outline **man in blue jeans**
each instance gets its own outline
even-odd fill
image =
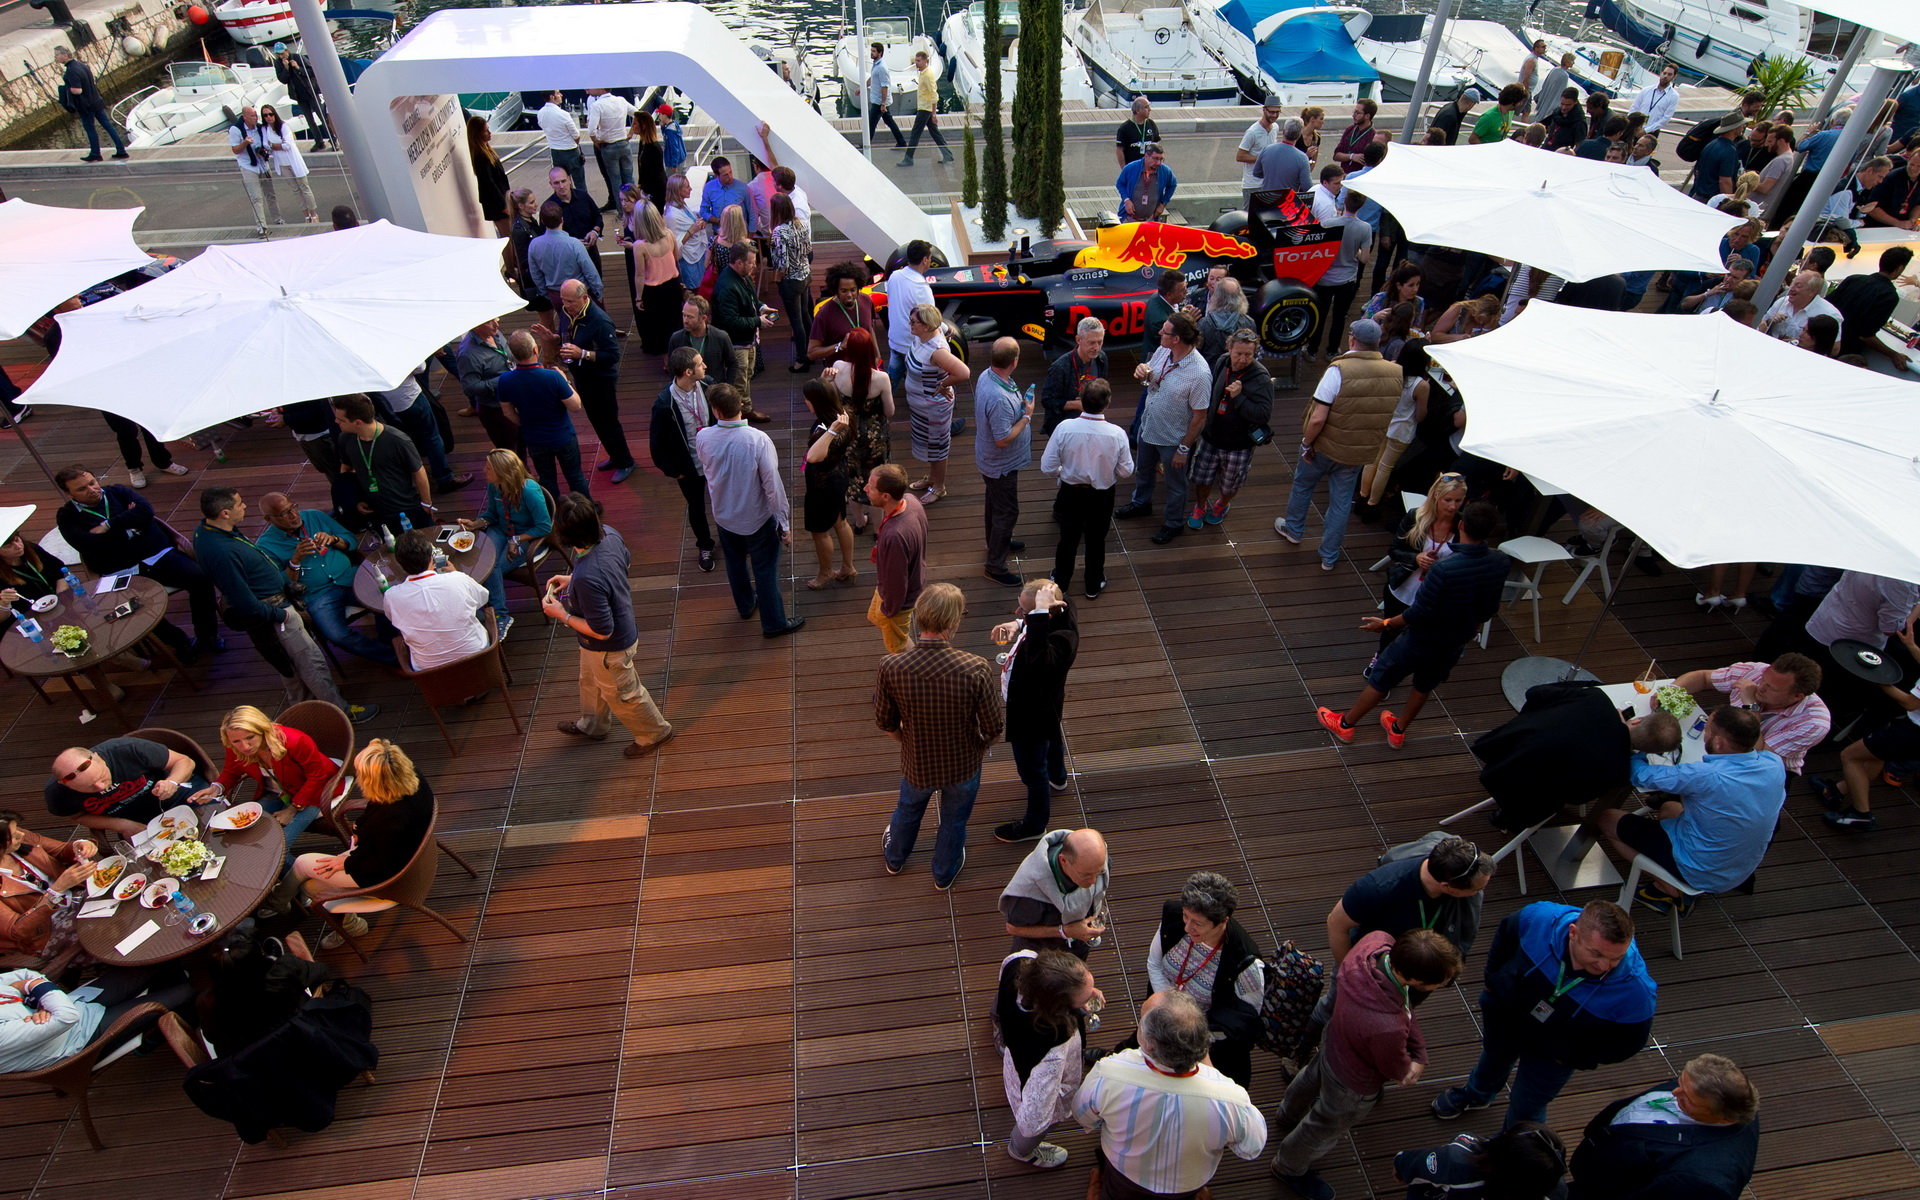
[[[744,418],[741,393],[731,385],[719,384],[707,391],[707,401],[718,421],[696,433],[694,450],[707,488],[734,603],[741,620],[751,619],[758,610],[764,638],[774,639],[795,632],[805,624],[805,618],[785,615],[779,562],[781,547],[791,542],[789,504],[773,441]]]
[[[1211,371],[1198,351],[1200,335],[1197,323],[1183,311],[1176,311],[1161,323],[1158,347],[1147,361],[1136,366],[1134,376],[1145,386],[1140,404],[1135,461],[1135,484],[1131,501],[1114,512],[1114,518],[1125,519],[1151,513],[1157,470],[1163,466],[1167,487],[1162,527],[1151,536],[1152,543],[1165,545],[1182,532],[1187,508],[1187,467],[1211,405]]]
[[[1433,1116],[1452,1121],[1468,1110],[1488,1107],[1512,1075],[1513,1085],[1502,1128],[1524,1121],[1546,1122],[1546,1109],[1575,1072],[1630,1059],[1647,1045],[1657,1004],[1657,987],[1635,945],[1632,916],[1611,901],[1595,900],[1580,909],[1548,901],[1535,902],[1508,916],[1499,927],[1489,953],[1480,1000],[1484,1048],[1465,1085],[1452,1087],[1431,1103]]]
[[[285,569],[289,569],[305,589],[301,598],[315,628],[327,641],[354,654],[389,667],[398,666],[391,644],[392,629],[379,617],[375,629],[384,633],[379,640],[356,630],[347,622],[346,609],[353,599],[352,589],[355,567],[347,552],[355,545],[351,534],[327,513],[317,509],[301,510],[286,494],[275,492],[262,496],[261,505],[268,524],[257,539],[258,546]]]
[[[1404,384],[1402,369],[1380,355],[1381,327],[1365,317],[1350,324],[1347,353],[1333,358],[1318,384],[1304,414],[1299,455],[1286,515],[1274,522],[1275,533],[1295,546],[1301,544],[1311,500],[1323,478],[1329,484],[1325,526],[1319,546],[1322,570],[1331,572],[1338,563],[1360,473],[1365,465],[1376,461]]]
[[[966,826],[979,788],[983,755],[1004,729],[1004,708],[996,669],[982,657],[956,649],[950,643],[964,613],[965,601],[957,586],[934,582],[921,591],[914,606],[915,645],[882,659],[874,691],[876,725],[901,743],[902,778],[896,808],[882,839],[883,862],[888,875],[900,875],[915,845],[925,810],[935,792],[941,795],[940,822],[931,869],[937,891],[949,889],[965,864]]]

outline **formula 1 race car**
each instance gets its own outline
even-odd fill
[[[1011,336],[1045,343],[1055,352],[1071,345],[1077,323],[1088,315],[1100,319],[1117,344],[1136,342],[1143,336],[1147,304],[1164,269],[1180,270],[1194,290],[1203,285],[1210,271],[1220,267],[1242,284],[1265,353],[1287,354],[1309,344],[1323,321],[1312,289],[1338,256],[1341,231],[1313,221],[1310,206],[1290,190],[1254,193],[1253,217],[1238,211],[1224,214],[1207,229],[1156,222],[1125,223],[1098,229],[1095,241],[1059,239],[1026,243],[1003,263],[958,267],[937,266],[927,274],[936,301],[952,331],[951,340],[962,343]],[[885,313],[886,294],[877,284],[871,292],[877,311]],[[905,259],[898,250],[887,266],[891,271]]]

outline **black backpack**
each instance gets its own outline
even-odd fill
[[[1704,119],[1691,127],[1678,143],[1675,150],[1676,155],[1684,162],[1692,163],[1697,162],[1703,150],[1716,136],[1715,130],[1725,114],[1721,114]]]

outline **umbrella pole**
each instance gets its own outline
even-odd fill
[[[1579,665],[1591,647],[1600,629],[1610,612],[1616,595],[1625,581],[1625,565],[1619,583],[1606,586],[1608,564],[1604,561],[1599,565],[1603,578],[1603,605],[1589,629],[1579,650],[1571,661],[1543,655],[1531,655],[1515,660],[1503,670],[1501,678],[1502,690],[1511,707],[1518,711],[1524,707],[1527,691],[1539,684],[1582,680],[1597,682],[1599,678]],[[1631,565],[1634,551],[1630,546],[1626,565]]]
[[[1438,0],[1432,19],[1432,27],[1424,48],[1421,64],[1403,122],[1400,139],[1402,143],[1414,143],[1414,130],[1429,89],[1429,81],[1445,32],[1446,24],[1453,10],[1453,0]]]
[[[17,417],[14,422],[13,429],[26,449],[45,474],[50,484],[54,484],[57,491],[59,486],[54,483],[55,473],[30,437],[26,433],[23,422]]]

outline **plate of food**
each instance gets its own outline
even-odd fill
[[[476,535],[470,531],[462,530],[451,537],[448,544],[454,551],[463,553],[472,550],[477,543]]]
[[[199,828],[198,820],[191,807],[181,804],[162,813],[148,824],[147,830],[153,837],[170,842],[195,836]]]
[[[156,909],[164,907],[170,903],[173,895],[180,890],[181,885],[179,880],[170,877],[157,880],[147,886],[140,896],[140,904],[149,909]]]
[[[262,806],[256,802],[248,802],[228,809],[212,817],[209,822],[209,828],[214,831],[229,832],[244,830],[251,827],[265,815]]]
[[[147,884],[147,876],[138,872],[133,872],[122,877],[113,890],[113,898],[122,901],[128,900],[139,894]]]
[[[58,603],[58,595],[48,594],[32,601],[30,606],[34,612],[43,613],[51,611]]]
[[[87,890],[90,898],[98,898],[104,896],[125,873],[129,864],[125,857],[115,854],[95,861],[93,872],[87,879]]]

